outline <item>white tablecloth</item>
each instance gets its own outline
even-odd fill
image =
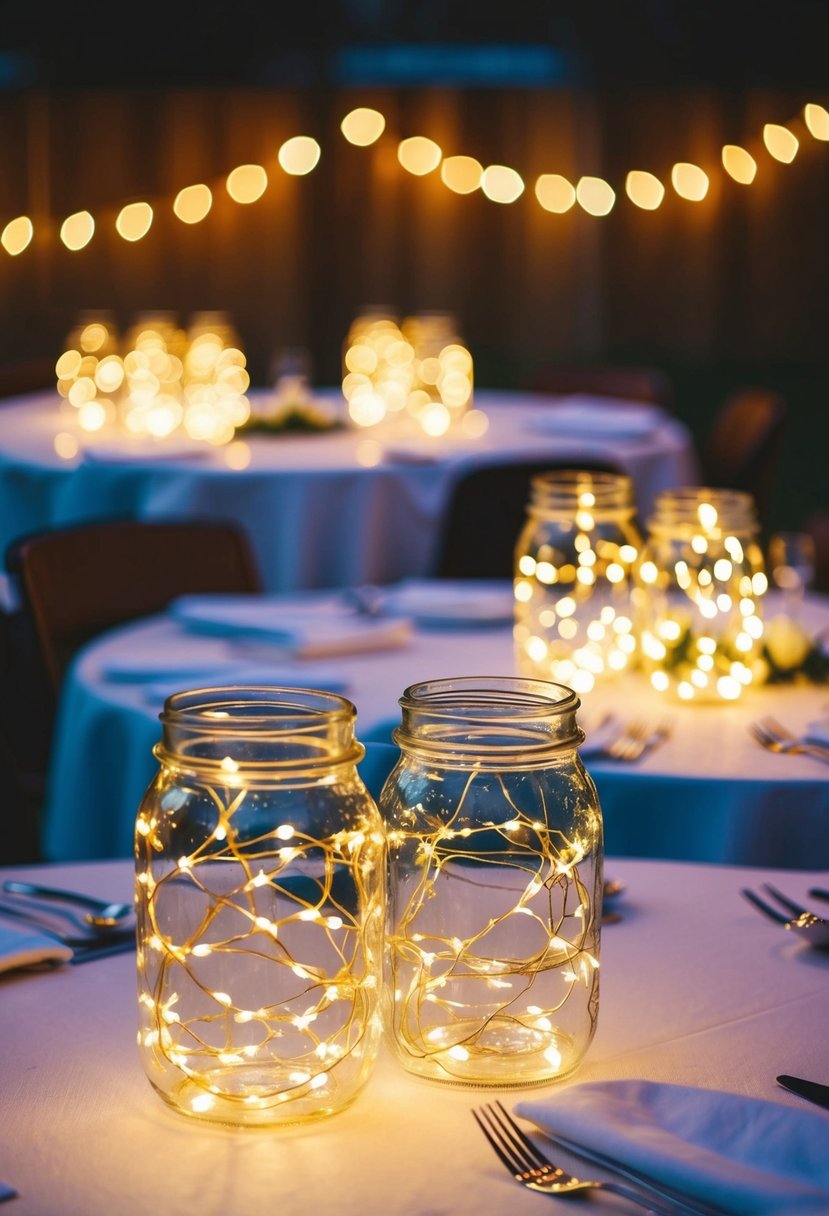
[[[749,734],[749,722],[770,713],[797,731],[826,712],[829,696],[826,685],[779,685],[750,689],[739,702],[695,706],[669,701],[649,688],[642,677],[631,675],[607,683],[584,698],[585,723],[597,722],[607,710],[624,720],[645,716],[653,721],[668,712],[675,719],[671,736],[663,745],[632,766],[597,758],[585,759],[601,796],[608,850],[620,855],[801,867],[829,865],[829,767],[803,755],[781,756],[762,750]],[[65,682],[52,761],[44,838],[45,856],[51,860],[131,856],[133,824],[140,797],[157,768],[150,749],[159,740],[163,689],[153,689],[150,701],[146,684],[106,678],[107,664],[144,655],[156,665],[166,654],[180,666],[190,658],[209,663],[225,650],[226,640],[188,633],[165,615],[116,630],[92,644],[78,659]],[[371,742],[363,770],[375,795],[397,752],[390,744],[390,728],[399,721],[398,697],[410,683],[436,677],[515,674],[511,627],[507,624],[493,628],[415,630],[410,644],[402,648],[330,659],[326,671],[344,681],[344,692],[358,707],[357,736]],[[829,598],[810,596],[803,619],[812,634],[829,626]],[[178,689],[195,686],[182,677]]]
[[[13,972],[0,977],[0,1120],[0,1176],[19,1190],[9,1216],[167,1216],[249,1216],[257,1212],[294,1216],[502,1216],[558,1211],[556,1203],[521,1189],[499,1164],[470,1113],[473,1108],[498,1096],[511,1109],[521,1100],[555,1095],[556,1085],[524,1090],[470,1090],[412,1078],[384,1053],[367,1087],[347,1111],[309,1126],[247,1132],[199,1123],[170,1109],[154,1094],[142,1070],[136,1047],[137,1000],[134,958],[128,954],[42,973]],[[813,882],[829,882],[828,871],[797,873],[609,858],[605,872],[626,882],[621,922],[603,928],[598,1031],[581,1068],[565,1085],[622,1078],[650,1079],[766,1099],[787,1110],[803,1110],[805,1102],[775,1085],[776,1074],[787,1073],[829,1081],[829,1041],[826,1030],[829,961],[757,914],[739,895],[740,887],[770,879],[801,900]],[[133,865],[125,862],[31,868],[13,872],[115,899],[130,899]],[[588,1206],[597,1213],[635,1210],[611,1198],[594,1197]],[[829,1115],[809,1106],[829,1137]]]
[[[61,398],[55,394],[34,394],[0,404],[0,552],[15,537],[43,527],[101,517],[205,516],[237,519],[250,534],[267,590],[337,586],[363,582],[385,582],[433,572],[438,525],[454,477],[470,465],[507,457],[614,460],[633,477],[639,514],[646,516],[659,490],[696,481],[696,459],[689,428],[676,419],[664,415],[647,435],[602,434],[595,426],[582,435],[534,429],[549,420],[551,399],[538,395],[477,391],[474,403],[490,417],[489,431],[478,441],[439,441],[383,447],[381,442],[353,429],[308,435],[246,436],[250,459],[245,469],[230,468],[226,449],[209,450],[200,457],[125,459],[125,452],[87,461],[82,452],[66,460],[55,453],[54,438],[59,429],[71,430],[75,420],[60,413]],[[339,396],[327,391],[325,401]],[[261,404],[261,393],[250,396]]]

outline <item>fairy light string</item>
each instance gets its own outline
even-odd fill
[[[139,811],[136,830],[136,885],[139,920],[139,1045],[148,1060],[150,1079],[163,1097],[192,1114],[235,1122],[268,1123],[279,1108],[297,1107],[297,1119],[324,1114],[336,1105],[338,1090],[354,1088],[366,1077],[380,1032],[379,1010],[384,902],[377,871],[382,868],[383,837],[356,816],[354,825],[318,838],[285,821],[253,837],[239,821],[255,797],[253,790],[189,785],[178,776],[173,800],[179,808],[187,798],[209,799],[216,821],[201,841],[171,864],[169,853],[176,826],[176,809],[159,816],[157,799]],[[337,894],[337,879],[345,876],[353,908]],[[249,995],[274,994],[271,1003],[250,1005]],[[235,870],[240,880],[227,882]]]
[[[554,826],[544,779],[523,775],[522,791],[537,813],[521,811],[503,776],[475,766],[455,802],[438,796],[430,807],[390,808],[395,826],[387,832],[391,873],[396,873],[399,898],[388,941],[394,1039],[403,1062],[415,1072],[463,1083],[500,1058],[506,1062],[505,1085],[566,1075],[576,1064],[572,1039],[585,1009],[589,1028],[578,1031],[592,1038],[598,1009],[598,916],[592,884],[595,875],[596,825],[591,820],[571,837]],[[466,887],[455,899],[469,905],[468,918],[475,926],[465,937],[449,930],[438,912],[449,883]],[[485,819],[466,805],[478,799],[492,808]],[[574,1005],[573,1024],[567,1026],[567,1003]],[[491,869],[494,885],[489,885],[481,867]],[[581,865],[587,866],[591,879],[582,878]]]
[[[527,194],[525,178],[512,166],[496,164],[485,166],[474,157],[462,153],[447,156],[437,143],[426,136],[416,135],[399,140],[396,159],[403,170],[418,177],[436,173],[446,188],[463,196],[480,190],[491,202],[509,205]],[[223,181],[193,183],[180,189],[169,206],[180,222],[191,225],[203,222],[212,210],[214,192],[223,185],[229,197],[239,205],[253,205],[265,194],[270,180],[264,165],[246,164],[234,167]],[[532,194],[540,207],[550,213],[561,214],[576,206],[596,218],[609,214],[621,192],[600,176],[584,175],[575,184],[560,173],[546,172],[536,177]],[[819,142],[829,141],[829,110],[817,102],[807,102],[787,125],[767,121],[760,135],[764,153],[778,163],[789,164],[795,159],[801,144],[792,126]],[[281,171],[296,178],[310,174],[319,164],[323,149],[315,138],[299,134],[282,142],[275,157]],[[359,106],[344,116],[339,126],[344,139],[355,147],[366,147],[376,142],[386,129],[386,117],[378,110]],[[630,204],[651,212],[663,203],[667,188],[654,173],[634,167],[625,174],[624,193]],[[50,239],[51,220],[37,228],[29,215],[10,217],[0,232],[0,244],[9,256],[20,256],[42,234],[44,241]],[[708,194],[711,172],[691,162],[677,160],[670,172],[670,186],[679,197],[691,202],[701,202]],[[116,233],[132,244],[146,238],[154,221],[154,207],[145,200],[134,200],[120,207],[114,222]],[[747,147],[728,143],[721,150],[721,169],[728,179],[745,187],[755,182],[759,161]],[[89,209],[81,209],[56,224],[60,240],[68,250],[79,251],[90,245],[98,223]]]

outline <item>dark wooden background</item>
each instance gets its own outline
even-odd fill
[[[474,357],[480,387],[525,387],[548,362],[645,363],[663,368],[674,378],[677,411],[701,438],[722,396],[737,383],[763,383],[783,391],[792,409],[774,523],[792,528],[827,497],[827,268],[829,264],[829,144],[810,137],[800,116],[804,102],[828,100],[793,88],[610,87],[583,89],[103,88],[24,89],[0,94],[0,225],[25,212],[37,230],[30,248],[14,259],[0,249],[0,368],[30,358],[56,358],[80,310],[109,309],[124,329],[139,310],[174,310],[184,321],[198,309],[226,309],[236,323],[255,384],[265,384],[276,348],[301,345],[310,349],[315,383],[337,383],[343,338],[354,315],[366,304],[384,304],[402,314],[439,308],[453,311]],[[506,206],[448,191],[435,173],[419,179],[401,170],[395,156],[400,138],[428,134],[448,155],[463,153],[518,169],[528,186],[518,203]],[[561,217],[542,210],[531,184],[543,172],[604,175],[618,193],[616,207],[603,219],[576,208]],[[703,166],[712,178],[708,197],[697,205],[681,199],[670,189],[657,212],[640,211],[623,194],[628,169],[648,169],[667,183],[673,162],[687,159]],[[386,132],[371,148],[352,147],[339,132],[340,119],[356,105],[373,105],[387,116]],[[323,147],[319,167],[307,177],[287,177],[275,159],[281,142],[298,133],[313,135]],[[230,169],[250,161],[266,167],[270,185],[260,201],[243,207],[229,200],[223,184]],[[200,225],[184,226],[171,212],[178,189],[201,180],[214,190],[214,209]],[[151,231],[132,245],[116,235],[113,220],[124,202],[147,199],[156,211]],[[802,140],[799,154],[790,166],[771,159],[760,141],[764,122],[789,124]],[[738,186],[722,170],[719,151],[725,142],[747,146],[760,164],[755,184]],[[87,249],[69,253],[57,238],[61,220],[81,208],[94,214],[97,232]]]

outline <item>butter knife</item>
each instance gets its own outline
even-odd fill
[[[778,1084],[796,1094],[809,1100],[825,1109],[829,1110],[829,1085],[819,1083],[814,1081],[785,1074],[776,1077]]]
[[[577,1157],[632,1182],[641,1190],[661,1200],[666,1200],[674,1206],[678,1216],[727,1216],[726,1210],[717,1204],[689,1197],[667,1184],[656,1180],[645,1173],[595,1149],[589,1148],[552,1130],[540,1129],[543,1136],[557,1146]]]

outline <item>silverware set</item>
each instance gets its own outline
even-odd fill
[[[794,734],[773,718],[768,716],[750,724],[749,730],[757,742],[767,750],[784,754],[800,754],[807,755],[824,763],[829,763],[829,747]]]
[[[134,949],[136,941],[132,905],[108,901],[77,892],[14,880],[5,880],[2,885],[3,893],[13,898],[0,900],[0,915],[24,922],[46,936],[73,948],[72,963],[79,963]],[[63,929],[67,923],[72,930]]]
[[[590,756],[605,759],[611,759],[625,763],[633,763],[662,744],[670,735],[673,725],[673,720],[666,716],[655,722],[644,719],[634,719],[621,726],[618,730],[605,744],[590,751]],[[597,730],[607,723],[609,715],[593,728]]]
[[[810,945],[822,949],[829,948],[829,919],[820,917],[782,892],[771,883],[762,883],[762,890],[776,903],[769,903],[768,900],[750,888],[743,888],[741,894],[759,911],[769,919],[807,941]],[[829,889],[814,887],[809,890],[809,897],[829,901]]]

